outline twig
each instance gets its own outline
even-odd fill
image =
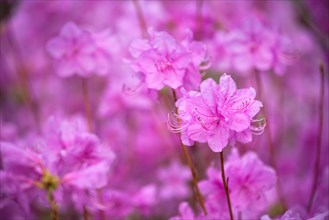
[[[310,195],[310,199],[307,208],[308,212],[310,212],[311,211],[314,200],[315,195],[317,188],[319,176],[320,164],[321,154],[322,134],[323,127],[324,113],[324,87],[325,82],[324,67],[322,63],[320,65],[321,82],[320,90],[319,111],[319,118],[317,142],[316,156],[314,166],[314,174],[313,178],[311,194]]]
[[[229,192],[229,190],[226,177],[225,175],[224,162],[224,158],[223,151],[221,151],[220,154],[221,171],[222,180],[224,187],[227,200],[228,207],[229,209],[230,219],[232,220],[234,219],[233,214],[231,203]]]

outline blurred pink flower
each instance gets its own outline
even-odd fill
[[[3,173],[10,175],[16,180],[17,184],[16,193],[24,191],[32,191],[34,197],[44,190],[54,190],[55,198],[61,200],[64,195],[62,193],[67,191],[68,195],[76,193],[82,190],[94,190],[103,187],[107,184],[109,170],[114,159],[114,153],[102,145],[96,136],[83,130],[75,124],[65,121],[57,126],[52,119],[47,126],[56,126],[49,129],[45,129],[45,132],[51,132],[41,138],[33,141],[37,143],[25,143],[26,147],[22,147],[6,142],[1,142],[0,152],[2,157]]]
[[[226,147],[230,140],[234,139],[233,135],[245,132],[248,135],[240,135],[239,139],[245,142],[251,141],[251,133],[250,129],[253,118],[259,111],[262,106],[260,101],[255,100],[256,93],[253,88],[243,89],[237,89],[234,80],[228,75],[225,74],[221,77],[218,86],[213,79],[208,79],[202,82],[200,86],[200,92],[192,91],[188,93],[184,92],[183,97],[179,99],[176,103],[178,111],[181,123],[175,128],[175,122],[169,120],[170,129],[175,132],[182,132],[182,142],[187,145],[192,145],[194,141],[202,142],[208,142],[210,148],[216,152],[222,151]]]
[[[199,73],[199,68],[195,65],[200,61],[199,54],[195,52],[200,49],[198,45],[186,43],[178,43],[172,36],[165,32],[156,32],[151,29],[149,29],[150,39],[139,39],[132,42],[129,49],[131,54],[134,59],[131,63],[134,70],[143,74],[144,80],[148,88],[152,89],[161,90],[164,86],[168,86],[171,88],[176,89],[184,84],[184,78],[187,78],[186,74],[193,74],[194,78],[201,80],[201,77]]]
[[[295,53],[290,41],[286,36],[279,32],[267,27],[255,18],[245,23],[245,25],[240,28],[236,28],[228,32],[219,32],[216,36],[217,45],[215,55],[222,62],[219,62],[218,67],[225,71],[236,71],[241,74],[249,74],[255,70],[260,71],[267,71],[272,70],[277,74],[281,75],[285,73],[286,67],[288,65],[295,59]]]
[[[104,75],[108,71],[110,59],[109,43],[111,43],[111,39],[108,31],[104,31],[100,33],[93,33],[80,29],[74,22],[69,22],[63,26],[58,36],[49,40],[47,44],[47,50],[54,59],[58,60],[57,67],[58,75],[62,77],[68,77],[76,74],[83,77],[86,77],[92,74]]]
[[[256,213],[267,207],[267,203],[265,193],[266,192],[274,188],[276,181],[276,174],[273,168],[265,165],[259,158],[256,153],[252,152],[248,152],[240,157],[237,150],[233,148],[233,151],[227,161],[225,165],[225,170],[226,174],[229,179],[230,196],[233,202],[234,200],[233,207],[238,211],[252,211],[252,210]]]
[[[170,218],[170,220],[183,220],[187,219],[192,220],[196,219],[195,215],[193,211],[190,206],[189,206],[187,202],[182,202],[179,206],[179,216],[175,216]]]
[[[190,191],[188,183],[191,179],[191,173],[188,167],[184,166],[183,166],[177,161],[173,161],[167,168],[163,168],[158,171],[158,177],[161,182],[160,194],[160,198],[164,199],[181,198],[187,197]]]
[[[233,210],[237,213],[240,212],[246,217],[251,214],[250,218],[257,216],[257,213],[267,207],[267,202],[265,197],[265,193],[272,189],[276,183],[276,173],[272,168],[265,165],[262,162],[255,153],[249,152],[240,157],[236,149],[234,149],[225,165],[225,172],[228,179],[228,183]],[[206,195],[206,204],[215,211],[222,212],[226,210],[226,206],[225,194],[219,169],[215,169],[213,166],[209,167],[207,172],[208,176],[208,180],[204,180],[199,183],[200,188],[203,194]]]

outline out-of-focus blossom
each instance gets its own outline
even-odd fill
[[[138,208],[143,214],[147,214],[151,211],[149,210],[156,205],[157,201],[157,188],[155,184],[148,184],[140,189],[134,196],[132,200],[134,207]]]
[[[183,44],[176,41],[172,36],[165,32],[156,32],[150,28],[149,33],[149,39],[139,39],[132,42],[130,46],[130,52],[134,60],[130,62],[135,71],[142,73],[141,79],[146,83],[148,88],[153,89],[160,90],[165,86],[175,89],[190,83],[188,74],[192,74],[194,78],[201,80],[201,77],[199,73],[199,68],[196,64],[201,64],[199,56],[201,55],[195,52],[199,49],[196,43]],[[183,82],[185,78],[187,82]],[[205,48],[199,48],[202,50]]]
[[[188,167],[183,166],[176,161],[175,161],[170,164],[168,168],[163,168],[158,171],[158,177],[162,186],[160,189],[160,198],[165,199],[180,198],[184,198],[188,195],[190,190],[189,187],[188,182],[191,178],[191,173]]]
[[[178,110],[178,116],[181,121],[176,129],[174,122],[168,122],[172,131],[182,132],[182,140],[185,145],[192,145],[195,141],[202,142],[208,142],[210,148],[216,152],[222,151],[236,132],[238,136],[237,140],[243,142],[251,142],[251,131],[250,129],[253,118],[259,111],[263,104],[259,101],[255,100],[256,93],[253,88],[243,89],[237,89],[236,85],[231,76],[223,74],[218,85],[213,79],[208,79],[202,82],[200,86],[200,92],[192,91],[188,93],[185,92],[182,97],[176,103]]]
[[[114,115],[117,113],[122,113],[122,109],[129,110],[148,110],[152,108],[157,95],[155,92],[146,88],[141,84],[137,84],[136,82],[132,82],[127,85],[128,81],[127,79],[126,84],[118,82],[114,83],[110,82],[106,89],[104,94],[99,104],[98,112],[101,117],[109,116]]]
[[[82,190],[92,190],[104,187],[107,183],[107,178],[109,170],[114,158],[113,152],[101,144],[96,136],[78,127],[73,127],[78,124],[64,122],[52,129],[46,131],[51,132],[46,135],[35,143],[25,143],[24,149],[11,143],[1,142],[1,149],[2,161],[5,175],[11,175],[15,181],[17,186],[17,190],[11,193],[16,193],[29,191],[40,192],[43,190],[54,192],[56,199],[61,200],[62,193],[69,189],[68,193],[76,193]],[[19,156],[20,160],[16,160],[17,156]],[[49,125],[55,125],[53,122]],[[49,150],[52,152],[50,155]]]
[[[218,63],[218,67],[225,71],[235,71],[240,74],[249,74],[256,70],[261,72],[273,70],[274,73],[281,75],[285,73],[286,66],[292,63],[296,53],[293,48],[289,39],[278,31],[273,30],[267,27],[255,19],[247,22],[241,27],[228,32],[219,32],[216,36],[217,45],[216,50],[216,57],[223,61]]]
[[[210,1],[14,1],[5,0],[5,19],[1,15],[0,48],[0,219],[24,220],[49,218],[51,208],[46,194],[53,193],[60,220],[80,219],[89,214],[89,219],[168,219],[201,220],[230,219],[226,198],[217,161],[211,166],[213,159],[219,159],[213,151],[221,151],[229,144],[240,150],[241,158],[235,153],[225,159],[225,168],[233,209],[234,219],[328,219],[329,186],[328,151],[328,83],[327,76],[328,0],[278,1],[263,0],[235,1],[230,0]],[[193,192],[190,173],[185,166],[175,163],[181,160],[181,137],[186,145],[198,145],[187,149],[200,181],[200,186],[208,215],[204,215]],[[325,70],[323,112],[322,142],[318,161],[316,148],[319,140],[320,92],[319,63],[321,59]],[[86,100],[81,93],[81,77],[88,78],[88,93],[93,133],[89,133],[83,117],[77,116],[85,111]],[[266,109],[267,134],[254,139],[252,135],[261,133],[266,123],[255,115],[263,104]],[[276,175],[281,179],[276,184],[272,169],[266,166],[274,158]],[[166,124],[168,113],[175,110],[173,98],[177,98],[178,113],[170,116],[170,122]],[[312,206],[308,208],[312,186],[317,181]],[[262,85],[256,88],[254,73],[259,71]],[[182,132],[182,137],[168,132],[167,125],[176,132]],[[230,77],[221,75],[226,72],[232,74],[239,90]],[[262,102],[255,101],[255,91],[250,86],[255,88]],[[319,162],[318,176],[314,171],[314,162]],[[50,115],[62,116],[47,121]],[[267,146],[271,141],[274,151],[270,151]],[[282,195],[278,196],[277,189],[282,189]],[[208,167],[208,178],[204,177]],[[251,147],[254,153],[247,153]]]
[[[274,218],[277,220],[302,220],[302,219],[299,214],[300,213],[297,213],[291,210],[287,210],[280,218]],[[265,215],[261,217],[261,220],[271,220],[273,219],[268,216],[269,215]]]
[[[195,215],[193,211],[190,206],[189,206],[187,202],[182,202],[179,206],[179,216],[175,216],[170,218],[170,220],[181,220],[188,219],[192,220],[196,219]]]
[[[92,33],[82,29],[73,22],[69,22],[63,26],[58,36],[48,41],[47,46],[47,50],[52,57],[58,61],[56,64],[58,74],[62,77],[66,77],[74,75],[85,77],[89,76],[93,74],[104,75],[109,71],[110,56],[109,46],[110,48],[111,39],[108,31],[104,31],[100,33]]]
[[[276,175],[273,169],[263,164],[263,163],[254,152],[249,152],[240,157],[236,149],[234,149],[225,165],[225,172],[228,179],[228,182],[232,204],[232,208],[236,214],[240,213],[246,218],[255,218],[259,212],[263,210],[266,206],[266,200],[265,193],[273,188],[276,183]],[[206,196],[207,205],[213,209],[210,209],[218,212],[222,210],[227,210],[227,206],[225,198],[225,194],[219,169],[210,166],[207,173],[208,175],[208,180],[201,181],[199,184],[201,190]]]

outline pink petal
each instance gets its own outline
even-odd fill
[[[251,70],[253,66],[253,59],[251,55],[249,54],[240,54],[236,56],[235,56],[233,60],[233,63],[235,68],[238,72],[242,72],[243,73],[247,72]]]
[[[165,84],[174,89],[176,89],[181,86],[182,86],[184,74],[184,71],[175,71],[171,69],[172,70],[169,70],[165,71],[164,76],[165,74],[165,80],[163,81],[164,83]]]
[[[102,162],[95,165],[93,165],[84,169],[72,172],[66,175],[62,178],[63,183],[82,189],[95,189],[103,187],[107,184],[107,177],[110,165],[106,162]]]
[[[220,126],[216,129],[216,133],[211,135],[208,135],[207,138],[208,143],[211,150],[215,152],[219,152],[223,150],[228,144],[229,135],[229,131],[228,129],[221,126]]]
[[[246,129],[250,126],[250,120],[248,115],[244,113],[236,113],[232,118],[230,126],[230,129],[234,130],[238,132],[240,132]]]
[[[151,49],[150,44],[149,46],[149,41],[144,39],[137,39],[132,42],[129,48],[129,51],[134,58],[137,58],[141,53],[150,49]]]
[[[237,89],[236,85],[234,81],[231,77],[231,76],[224,74],[224,75],[220,77],[220,81],[219,85],[221,93],[226,97],[230,97],[234,94]]]
[[[82,31],[74,22],[68,22],[70,23],[66,23],[61,30],[60,35],[62,37],[67,40],[71,40],[70,39],[79,37],[83,32]]]
[[[58,59],[62,57],[66,53],[67,49],[68,46],[66,41],[61,38],[57,37],[57,38],[52,39],[47,43],[46,48],[48,52],[53,58]]]
[[[163,80],[164,82],[165,77],[164,74],[155,72],[144,75],[146,76],[145,77],[145,80],[148,87],[148,88],[153,89],[160,90],[165,86]]]
[[[201,83],[200,88],[201,94],[203,99],[206,104],[212,107],[215,107],[216,105],[216,101],[217,101],[216,97],[216,93],[218,93],[218,87],[216,83],[213,79],[210,78],[205,80]]]
[[[246,130],[239,132],[236,133],[236,140],[242,143],[248,143],[252,141],[252,134],[250,130],[251,129],[246,129]]]
[[[192,56],[191,58],[191,53],[185,52],[180,52],[180,53],[176,55],[173,59],[174,59],[174,65],[175,67],[180,69],[187,68],[188,64],[189,65],[191,61]]]
[[[268,48],[260,47],[257,51],[254,56],[255,61],[254,61],[256,68],[262,71],[264,71],[268,70],[272,67],[273,61],[274,58],[272,53],[270,49],[271,48]]]

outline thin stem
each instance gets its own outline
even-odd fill
[[[51,207],[51,216],[52,220],[56,220],[60,219],[58,217],[58,209],[57,205],[54,200],[54,197],[53,192],[49,192],[48,195],[48,200]]]
[[[101,189],[97,189],[97,193],[98,201],[101,202],[99,203],[103,205],[103,199]],[[106,220],[106,215],[104,210],[100,210],[100,216],[101,220]]]
[[[203,19],[202,10],[203,4],[203,0],[196,0],[196,25],[197,23],[196,28],[196,36],[195,36],[197,40],[198,40],[202,39],[203,27]]]
[[[18,68],[16,72],[17,72],[19,80],[19,83],[23,91],[23,100],[26,106],[30,109],[32,116],[34,119],[38,132],[40,132],[41,131],[40,120],[38,112],[37,106],[32,97],[30,85],[27,68],[26,68],[23,57],[21,53],[20,48],[17,41],[16,40],[15,35],[13,30],[11,30],[10,23],[7,27],[7,33],[8,45],[10,45],[13,51],[13,53],[15,57],[16,62],[18,63],[20,68]]]
[[[89,132],[93,132],[92,121],[91,106],[88,94],[87,83],[87,82],[85,78],[81,78],[82,86],[83,99],[85,107],[85,111],[87,123],[88,128]],[[88,220],[89,218],[89,214],[87,209],[84,205],[83,210],[84,220]],[[103,204],[102,197],[102,193],[100,188],[98,191],[97,189],[97,196],[100,203]],[[100,218],[103,220],[107,219],[106,218],[106,216],[104,210],[100,210]]]
[[[271,166],[275,169],[279,177],[277,163],[276,162],[276,151],[274,150],[274,146],[270,128],[270,124],[268,121],[268,116],[265,105],[264,104],[261,110],[263,115],[266,119],[267,120],[267,124],[265,128],[265,132],[268,144],[270,155],[270,162]],[[285,202],[284,195],[282,185],[280,178],[278,178],[277,185],[277,189],[278,195],[283,207],[284,211],[287,209],[286,200]],[[255,71],[256,82],[259,96],[261,100],[263,100],[262,85],[260,74],[258,71]]]
[[[198,184],[198,179],[197,174],[194,167],[191,159],[187,150],[186,146],[183,144],[181,144],[184,154],[186,160],[190,168],[192,175],[192,177],[193,185],[196,191],[197,200],[198,200],[205,215],[209,214],[208,213],[203,200],[203,197],[200,191]]]
[[[146,38],[147,36],[148,38],[147,27],[143,13],[140,5],[138,0],[132,0],[133,3],[136,11],[140,27],[140,29],[142,36]]]
[[[321,48],[322,49],[326,54],[329,47],[329,41],[327,35],[322,32],[314,22],[312,18],[312,16],[309,10],[306,6],[304,1],[293,1],[297,14],[299,17],[300,21],[305,27],[309,29],[311,34],[313,34],[315,38],[318,42]]]
[[[206,207],[204,203],[203,197],[200,191],[198,184],[198,179],[196,171],[189,154],[186,146],[182,143],[181,144],[183,150],[184,156],[186,160],[191,171],[192,177],[193,186],[196,192],[196,194],[197,200],[198,200],[205,215],[207,216],[208,214]],[[177,101],[177,97],[175,92],[173,89],[173,94],[175,102]],[[177,119],[179,124],[180,124],[180,119]],[[176,112],[177,114],[177,110],[176,108]]]
[[[229,209],[230,219],[232,220],[234,219],[233,214],[231,203],[229,192],[227,181],[225,174],[224,163],[224,158],[223,151],[221,151],[220,154],[221,171],[222,180],[224,187],[227,200],[228,207]]]
[[[89,100],[87,86],[87,82],[85,78],[81,78],[82,86],[83,99],[85,108],[85,112],[86,116],[87,124],[89,131],[91,132],[93,131],[92,126],[91,108],[90,102]]]
[[[317,188],[319,175],[320,165],[321,154],[322,134],[323,127],[324,113],[324,96],[325,90],[324,86],[325,82],[324,67],[322,63],[320,65],[321,83],[320,90],[319,111],[319,118],[317,142],[316,156],[315,160],[314,169],[314,174],[313,178],[311,194],[310,195],[310,199],[307,208],[308,212],[312,211],[312,207],[314,200],[315,195]]]
[[[83,206],[83,219],[85,220],[89,220],[89,213],[87,208],[85,207],[87,206]]]

